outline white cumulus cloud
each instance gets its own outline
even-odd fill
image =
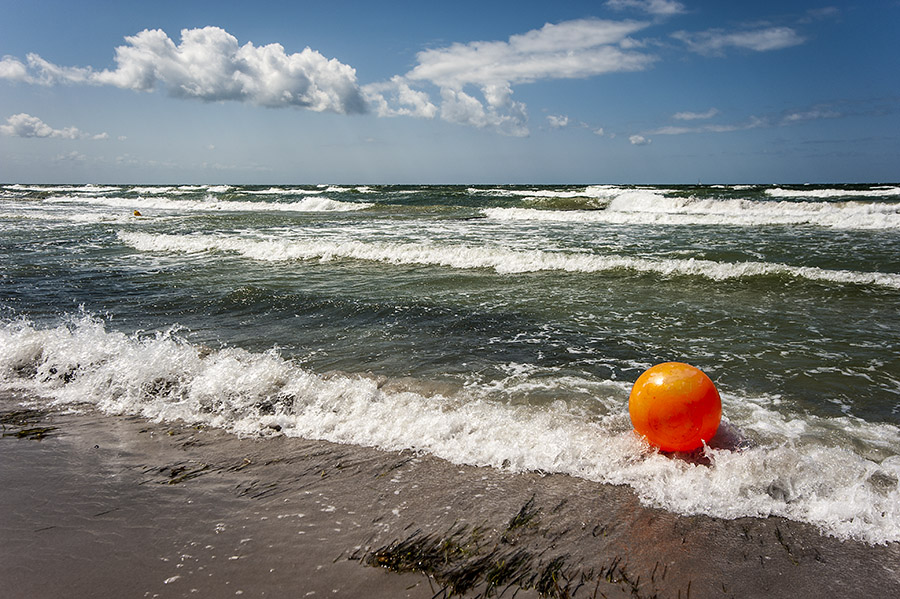
[[[642,53],[624,50],[617,46],[630,34],[647,27],[647,23],[631,21],[610,21],[594,19],[582,19],[553,24],[547,23],[541,28],[510,37],[508,41],[481,41],[422,51],[417,56],[419,64],[406,75],[407,79],[431,82],[444,87],[459,87],[467,84],[490,85],[498,83],[514,84],[553,79],[580,78],[612,72],[642,70],[654,61],[653,57]]]
[[[506,41],[478,41],[425,50],[417,54],[418,64],[405,75],[392,78],[390,82],[367,85],[364,89],[365,97],[380,115],[403,114],[431,118],[438,113],[443,120],[482,128],[489,127],[509,135],[528,135],[528,117],[526,105],[512,99],[513,86],[540,81],[591,77],[605,73],[643,70],[656,61],[656,57],[637,50],[641,47],[627,36],[650,26],[647,22],[579,19],[544,26],[524,33],[510,36]],[[440,107],[435,105],[422,87],[435,86],[439,89]]]
[[[633,145],[648,145],[653,141],[650,139],[648,139],[641,135],[631,135],[629,138],[630,143]]]
[[[440,115],[446,121],[483,128],[490,127],[506,135],[521,137],[528,135],[527,122],[527,113],[524,104],[511,100],[511,91],[507,88],[489,88],[484,91],[485,103],[461,90],[450,88],[442,88],[441,93],[442,102]]]
[[[240,44],[235,36],[217,26],[182,30],[179,42],[160,29],[147,29],[129,37],[115,49],[115,68],[57,65],[32,52],[23,60],[9,55],[0,60],[0,78],[40,85],[78,84],[111,86],[138,91],[164,90],[170,96],[209,102],[230,100],[270,107],[292,106],[346,114],[374,111],[379,116],[408,116],[441,119],[518,136],[528,135],[528,113],[525,104],[513,99],[513,86],[555,79],[586,78],[606,73],[644,70],[657,59],[629,36],[649,26],[649,22],[587,18],[546,25],[502,40],[459,43],[418,52],[416,65],[407,73],[361,87],[357,82],[355,69],[309,48],[289,54],[280,43],[257,46],[250,42]]]
[[[379,116],[387,117],[394,116],[410,116],[433,119],[438,112],[438,107],[431,102],[427,93],[412,89],[407,81],[399,76],[394,76],[390,81],[370,84],[363,87],[362,91],[367,101]]]
[[[568,116],[562,115],[548,115],[546,118],[552,128],[564,128],[569,124],[569,120]]]
[[[738,48],[762,52],[776,50],[803,44],[807,40],[791,28],[775,26],[760,29],[729,32],[719,29],[713,29],[702,32],[691,33],[684,31],[674,32],[672,36],[686,44],[689,50],[701,54],[719,56],[724,55],[725,50],[729,48]]]
[[[334,59],[329,59],[308,47],[300,52],[288,54],[278,42],[257,47],[251,42],[240,45],[234,36],[217,26],[181,30],[181,41],[178,45],[162,30],[146,30],[125,38],[126,44],[115,48],[116,69],[99,70],[89,67],[66,67],[53,64],[36,54],[27,54],[27,66],[13,57],[5,57],[0,64],[0,77],[4,78],[48,85],[63,83],[103,85],[142,91],[164,88],[170,96],[208,101],[234,100],[270,107],[296,106],[316,111],[344,113],[365,113],[366,105],[356,81],[355,69]]]
[[[6,79],[16,81],[20,81],[29,82],[29,78],[26,66],[22,62],[15,58],[10,56],[4,56],[0,61],[0,79]]]
[[[56,129],[47,124],[37,117],[24,113],[20,113],[8,117],[6,124],[0,126],[0,134],[17,137],[30,138],[92,139],[104,140],[109,137],[106,132],[94,135],[85,133],[74,127],[69,127],[61,129]]]

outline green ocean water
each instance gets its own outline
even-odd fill
[[[107,186],[0,185],[0,381],[7,388],[21,388],[55,403],[91,402],[108,411],[208,422],[244,434],[288,434],[428,452],[458,463],[560,472],[632,487],[645,501],[674,511],[727,517],[776,514],[817,524],[827,533],[875,542],[900,541],[900,187],[896,185],[520,186]],[[701,463],[674,461],[647,448],[630,431],[626,406],[630,384],[651,364],[671,360],[691,362],[713,377],[723,397],[725,424]]]

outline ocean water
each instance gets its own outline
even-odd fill
[[[826,534],[875,544],[900,542],[900,185],[512,186],[234,186],[32,185],[0,184],[0,390],[23,391],[36,402],[200,423],[247,435],[286,435],[430,453],[455,463],[560,473],[633,488],[643,502],[671,511],[727,518],[776,515],[813,524]],[[668,360],[687,361],[711,375],[723,399],[723,424],[708,448],[685,457],[657,453],[632,432],[627,411],[629,388],[645,368]]]

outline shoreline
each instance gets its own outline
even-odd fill
[[[878,547],[824,536],[812,526],[775,517],[724,520],[703,516],[682,516],[641,505],[630,489],[554,474],[505,472],[489,468],[456,465],[431,456],[293,438],[240,438],[223,431],[176,423],[155,423],[133,417],[103,415],[85,406],[83,413],[38,410],[19,419],[8,418],[28,396],[0,394],[0,416],[3,420],[0,502],[0,576],[4,597],[105,596],[170,597],[268,596],[405,597],[477,596],[560,597],[768,597],[882,595],[900,594],[900,542]]]

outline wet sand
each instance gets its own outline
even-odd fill
[[[706,517],[685,517],[642,506],[628,488],[604,485],[560,475],[518,474],[453,464],[428,456],[282,437],[242,439],[219,430],[105,415],[89,410],[79,414],[56,412],[9,415],[20,410],[20,397],[0,396],[3,435],[0,445],[0,596],[13,598],[76,597],[445,597],[449,595],[523,597],[835,597],[900,595],[900,544],[876,547],[824,537],[812,527],[778,518],[723,520]]]

